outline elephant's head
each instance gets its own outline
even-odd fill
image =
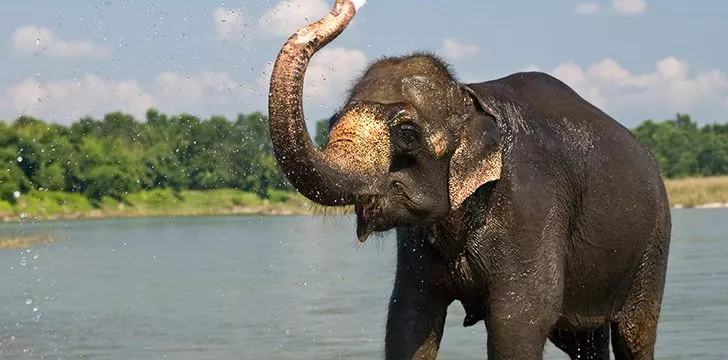
[[[413,226],[442,219],[451,211],[458,208],[467,197],[485,183],[500,178],[501,156],[497,127],[468,89],[458,84],[445,64],[429,54],[418,54],[396,58],[385,58],[372,64],[353,88],[346,103],[332,120],[328,145],[321,151],[312,142],[304,121],[302,103],[303,80],[307,64],[313,54],[340,34],[357,11],[351,0],[337,0],[334,10],[323,19],[300,30],[285,43],[275,63],[271,80],[269,104],[270,132],[277,159],[285,174],[295,188],[310,200],[323,205],[355,205],[357,217],[357,235],[362,242],[374,231],[384,231],[397,226]]]

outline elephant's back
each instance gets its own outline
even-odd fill
[[[570,87],[553,76],[539,72],[521,72],[487,82],[467,85],[477,92],[496,114],[502,129],[510,137],[508,146],[519,147],[512,154],[523,158],[511,160],[522,162],[544,162],[562,166],[573,176],[580,178],[581,183],[590,180],[596,180],[603,175],[610,179],[604,182],[619,184],[621,189],[630,183],[641,188],[648,186],[656,197],[664,196],[664,190],[659,186],[662,182],[659,166],[646,146],[642,145],[634,135],[616,120],[582,97]],[[618,175],[622,175],[623,179],[614,179]],[[605,168],[610,170],[604,173]]]

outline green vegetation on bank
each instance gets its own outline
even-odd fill
[[[121,112],[109,113],[101,119],[86,117],[66,126],[22,116],[10,123],[0,121],[0,218],[10,219],[25,216],[46,218],[63,217],[80,217],[212,214],[258,212],[281,213],[298,213],[307,211],[307,201],[295,193],[277,166],[268,132],[267,117],[261,113],[239,114],[233,121],[218,115],[204,120],[188,114],[169,116],[150,108],[143,122]],[[648,119],[631,131],[643,142],[650,147],[668,179],[680,179],[728,175],[728,124],[713,124],[700,127],[687,115],[677,114],[675,118],[657,122]],[[724,177],[713,180],[694,179],[668,184],[672,203],[687,206],[709,203],[728,202]],[[319,147],[327,142],[328,118],[317,122],[314,138]],[[691,195],[694,189],[703,195]]]
[[[27,220],[42,219],[79,219],[138,216],[176,216],[238,214],[296,214],[307,213],[313,209],[313,204],[302,196],[292,191],[270,190],[267,198],[261,198],[258,194],[234,189],[192,190],[173,191],[172,189],[154,189],[128,194],[122,201],[109,197],[103,197],[100,201],[95,202],[80,194],[55,191],[40,191],[34,190],[20,197],[12,204],[0,200],[0,220],[7,221],[21,219]]]

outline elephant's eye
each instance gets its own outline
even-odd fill
[[[397,126],[396,132],[397,142],[400,148],[404,151],[411,151],[415,150],[419,147],[420,141],[420,135],[418,129],[415,125],[405,123]]]

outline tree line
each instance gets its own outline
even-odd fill
[[[679,178],[724,175],[728,174],[728,123],[720,124],[708,124],[700,126],[686,114],[677,114],[675,118],[659,122],[648,119],[632,130],[639,140],[650,148],[662,169],[663,175],[667,178]]]
[[[122,201],[127,194],[147,189],[168,188],[176,190],[199,190],[231,188],[254,192],[265,198],[270,189],[292,190],[276,163],[268,131],[267,117],[263,113],[240,114],[233,120],[218,115],[204,120],[189,114],[169,116],[151,108],[142,122],[122,112],[112,112],[99,119],[84,117],[69,126],[46,122],[29,116],[21,116],[11,123],[0,122],[0,190],[0,199],[14,202],[17,196],[32,190],[78,192],[97,202],[106,196]],[[728,124],[713,124],[700,127],[687,115],[677,114],[676,118],[658,122],[647,120],[631,131],[653,151],[667,178],[728,174]],[[322,148],[327,141],[328,119],[317,121],[314,141]]]
[[[119,112],[108,113],[101,120],[85,117],[68,126],[46,122],[27,116],[21,116],[11,124],[0,123],[0,175],[0,198],[13,202],[16,196],[32,189],[81,193],[93,200],[101,200],[105,195],[122,201],[126,194],[152,188],[170,188],[176,190],[201,190],[221,188],[233,188],[255,192],[266,198],[269,189],[291,189],[277,166],[269,138],[266,118],[262,113],[240,114],[233,121],[221,116],[213,116],[206,120],[187,114],[168,116],[151,108],[146,114],[146,121],[140,122],[130,115]]]

